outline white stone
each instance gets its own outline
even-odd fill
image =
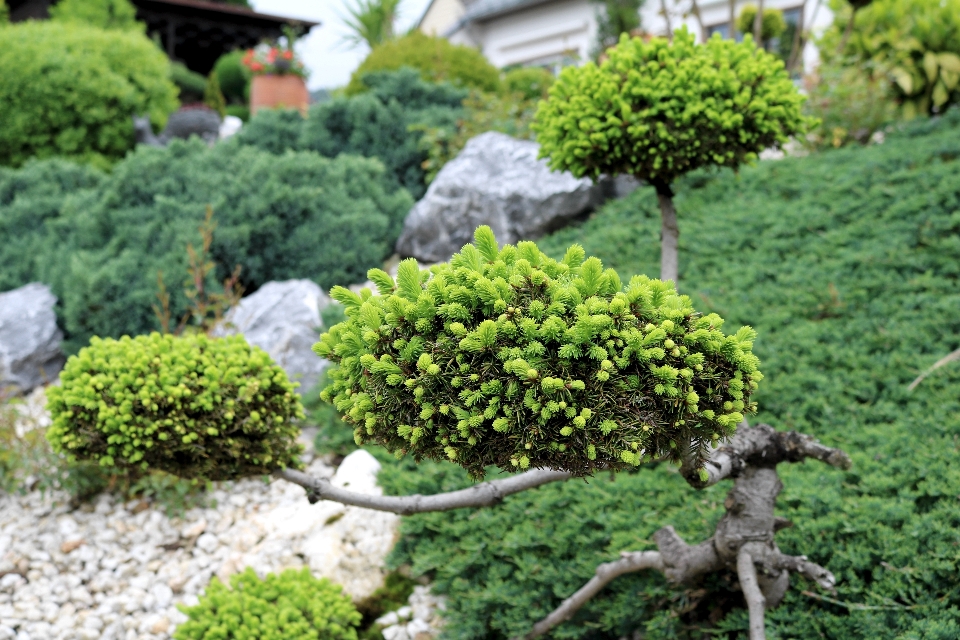
[[[397,626],[388,627],[382,630],[382,634],[385,640],[410,640],[410,638],[406,631],[405,627],[397,625]]]
[[[43,384],[53,381],[57,376],[65,361],[59,346],[64,336],[57,326],[54,309],[57,299],[46,284],[32,283],[22,287],[0,294],[0,397],[9,391],[26,393]]]
[[[404,606],[395,611],[400,619],[405,620],[409,619],[412,615],[412,608],[409,606]]]
[[[396,625],[399,621],[399,617],[396,611],[392,611],[388,613],[375,620],[375,623],[384,627],[389,626]]]
[[[211,553],[219,546],[219,541],[215,535],[208,533],[203,533],[198,539],[196,543],[196,547],[207,553]]]

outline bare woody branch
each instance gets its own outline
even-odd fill
[[[764,624],[766,603],[764,596],[760,589],[757,577],[756,567],[749,551],[749,545],[744,545],[739,551],[737,557],[737,572],[742,592],[748,606],[749,620],[749,640],[765,640],[765,628]]]
[[[463,508],[489,507],[497,504],[509,495],[550,483],[572,478],[570,473],[551,470],[533,470],[507,478],[481,483],[462,490],[431,495],[385,496],[363,494],[334,486],[329,480],[315,477],[297,470],[285,469],[274,472],[275,476],[304,487],[311,504],[325,499],[349,505],[406,515]]]
[[[660,553],[656,551],[645,551],[643,552],[622,552],[620,560],[602,564],[597,567],[595,576],[575,593],[563,601],[560,606],[545,618],[536,624],[528,634],[524,636],[524,640],[531,640],[545,634],[558,625],[572,617],[579,609],[605,586],[616,578],[624,574],[649,569],[663,571],[664,568]]]
[[[748,464],[759,467],[772,467],[781,462],[799,462],[806,458],[813,458],[842,469],[848,469],[851,464],[849,456],[841,450],[828,447],[819,443],[810,436],[793,431],[779,432],[764,423],[753,427],[741,426],[733,437],[721,447],[713,450],[704,467],[708,479],[701,480],[698,469],[685,465],[680,469],[687,482],[696,488],[705,488],[728,478],[737,477]]]

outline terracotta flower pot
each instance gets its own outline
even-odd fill
[[[263,108],[295,108],[305,115],[309,104],[309,95],[303,77],[291,74],[286,75],[257,75],[252,78],[250,97],[250,111],[252,116]]]

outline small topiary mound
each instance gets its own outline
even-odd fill
[[[61,374],[61,386],[48,390],[48,406],[54,422],[46,434],[55,451],[117,469],[157,468],[186,478],[224,480],[269,473],[279,468],[300,466],[296,457],[302,449],[295,442],[300,429],[292,422],[304,416],[294,385],[264,351],[248,345],[242,336],[215,339],[201,335],[177,337],[155,333],[148,336],[124,337],[119,340],[92,338],[90,345],[68,360]]]
[[[250,567],[242,573],[232,576],[230,581],[232,589],[228,589],[218,578],[213,579],[195,607],[179,607],[190,619],[178,626],[173,636],[174,640],[265,640],[269,639],[298,640],[356,640],[361,616],[341,587],[325,579],[315,579],[306,568],[299,570],[289,569],[278,575],[269,573],[262,581]]]
[[[755,409],[748,399],[762,377],[751,349],[755,332],[746,326],[730,337],[719,331],[723,320],[715,314],[702,316],[667,283],[635,275],[625,288],[617,274],[574,244],[560,263],[548,257],[531,241],[499,248],[490,228],[479,227],[474,244],[467,245],[447,263],[421,272],[413,259],[401,262],[396,282],[382,270],[369,271],[381,295],[334,288],[330,295],[345,305],[348,319],[324,334],[313,350],[339,364],[328,373],[332,382],[320,396],[335,405],[355,427],[356,443],[376,442],[399,455],[453,460],[478,478],[489,464],[505,469],[554,468],[585,476],[599,468],[619,469],[664,456],[677,460],[686,441],[702,456],[707,445],[733,433],[744,412]]]

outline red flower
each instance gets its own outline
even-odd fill
[[[250,66],[251,70],[255,72],[263,71],[264,67],[261,63],[257,62],[253,62]]]
[[[282,57],[287,60],[292,60],[293,56],[293,52],[291,50],[287,50],[282,53]]]

